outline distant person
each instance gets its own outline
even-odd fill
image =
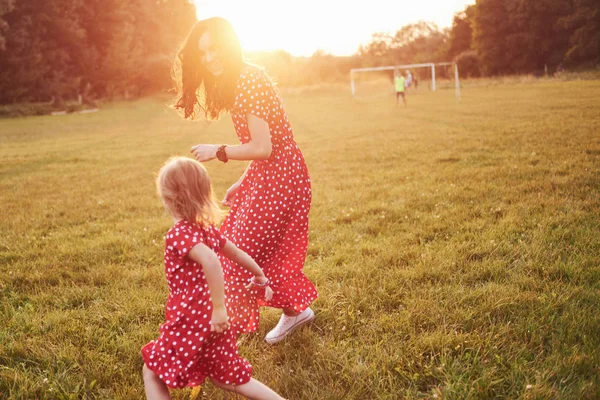
[[[397,106],[399,102],[399,98],[402,97],[405,107],[407,106],[405,95],[405,80],[404,76],[400,73],[396,71],[395,78],[396,100],[396,106]]]
[[[406,88],[410,88],[413,81],[413,79],[412,75],[409,70],[406,70],[406,79],[405,86]]]
[[[418,81],[418,77],[416,74],[413,78],[414,85],[415,91],[417,91],[418,85],[419,79]]]
[[[259,306],[267,306],[283,310],[279,322],[264,338],[270,344],[280,342],[298,327],[313,320],[316,316],[310,306],[317,297],[315,286],[303,272],[308,246],[308,226],[312,195],[311,182],[305,159],[296,141],[281,99],[273,82],[262,68],[248,63],[244,60],[239,38],[230,23],[224,19],[215,17],[197,22],[184,43],[175,64],[176,78],[179,90],[176,108],[182,109],[185,118],[192,118],[199,112],[208,119],[217,119],[221,114],[229,113],[240,144],[235,145],[215,144],[197,144],[190,149],[197,161],[204,162],[216,159],[223,165],[230,160],[250,162],[244,173],[226,192],[223,204],[231,208],[220,229],[229,240],[256,260],[268,277],[275,292],[273,298],[267,301],[244,287],[250,275],[235,262],[226,258],[221,259],[225,275],[228,299],[239,316],[236,328],[241,333],[253,332],[259,327]]]
[[[213,199],[211,184],[207,171],[198,161],[188,158],[176,157],[169,160],[159,171],[157,185],[159,196],[167,212],[172,216],[174,224],[165,236],[164,264],[169,291],[165,312],[166,321],[161,325],[159,338],[151,341],[141,349],[144,361],[143,376],[147,399],[170,399],[169,388],[199,387],[207,377],[217,387],[253,399],[282,399],[275,392],[252,377],[252,367],[247,360],[238,355],[237,335],[231,327],[229,318],[236,319],[226,308],[223,273],[217,253],[231,259],[253,276],[245,282],[249,289],[257,286],[267,301],[271,299],[273,293],[263,272],[256,262],[224,237],[214,225],[221,212]]]

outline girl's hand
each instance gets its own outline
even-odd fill
[[[266,286],[265,288],[264,286],[265,291],[265,295],[264,299],[269,302],[273,297],[274,292],[270,286]],[[264,275],[260,277],[256,276],[253,278],[256,283],[260,285],[268,282],[268,280]],[[247,285],[246,284],[246,289],[259,288],[263,288],[263,286],[259,286],[255,285],[252,281]]]
[[[210,324],[211,326],[211,332],[220,333],[230,328],[230,325],[228,321],[227,311],[224,305],[218,307],[214,307],[212,313]]]
[[[200,162],[206,162],[216,158],[216,153],[219,147],[218,145],[200,144],[192,147],[191,151],[196,159]]]
[[[236,195],[239,190],[241,184],[240,180],[232,185],[231,186],[226,192],[225,198],[221,201],[224,206],[231,207],[235,198]]]

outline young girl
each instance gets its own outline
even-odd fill
[[[275,292],[271,301],[258,298],[244,287],[249,278],[248,273],[229,260],[222,258],[227,287],[238,322],[236,329],[250,333],[257,329],[259,318],[258,306],[263,305],[281,309],[282,314],[278,324],[266,336],[266,341],[273,344],[281,341],[297,328],[312,321],[315,315],[310,306],[317,297],[317,292],[313,284],[303,272],[308,246],[308,219],[312,195],[310,178],[304,157],[294,138],[292,128],[274,84],[263,70],[244,61],[239,39],[230,23],[222,18],[211,18],[197,22],[176,59],[175,76],[180,90],[176,108],[183,110],[184,118],[192,118],[201,113],[208,119],[217,119],[222,113],[230,112],[240,145],[199,144],[191,148],[197,160],[203,162],[216,159],[224,163],[230,160],[251,161],[245,173],[229,189],[223,202],[231,210],[221,226],[221,232],[237,246],[249,254],[264,270]]]
[[[198,162],[189,158],[177,157],[169,160],[161,169],[157,181],[157,190],[165,208],[173,217],[174,225],[165,236],[166,242],[164,256],[165,273],[170,291],[165,310],[166,322],[160,326],[160,336],[143,347],[142,352],[144,360],[143,375],[147,399],[170,399],[169,388],[180,388],[201,385],[207,377],[219,388],[238,393],[251,399],[282,399],[276,393],[258,381],[251,378],[252,368],[248,361],[239,356],[236,343],[237,335],[229,326],[235,322],[235,315],[228,319],[224,290],[223,274],[217,253],[221,253],[254,275],[247,286],[248,290],[261,291],[266,301],[272,298],[273,293],[261,268],[246,254],[225,238],[214,225],[219,215],[219,209],[213,199],[209,177],[204,167]]]

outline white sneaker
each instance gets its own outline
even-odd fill
[[[266,335],[265,339],[267,343],[272,344],[276,343],[282,340],[297,328],[315,319],[315,315],[310,306],[297,316],[293,317],[287,316],[283,313],[277,325]]]

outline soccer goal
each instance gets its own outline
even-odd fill
[[[441,62],[439,63],[426,63],[402,65],[387,66],[364,68],[354,68],[350,70],[350,75],[352,96],[356,96],[356,86],[355,81],[359,74],[367,72],[372,72],[377,71],[381,72],[386,71],[391,71],[395,74],[404,70],[406,71],[424,69],[428,71],[423,75],[431,77],[430,86],[432,91],[437,91],[436,74],[436,67],[440,68],[443,67],[453,67],[454,71],[454,80],[455,92],[457,101],[460,101],[460,87],[458,67],[456,63],[448,62]]]

